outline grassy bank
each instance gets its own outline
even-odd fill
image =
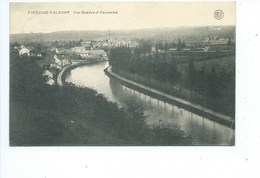
[[[45,146],[96,145],[192,145],[192,140],[177,127],[173,125],[163,124],[161,126],[149,127],[146,123],[142,107],[137,106],[130,102],[126,108],[119,108],[117,104],[110,102],[102,95],[97,93],[95,90],[87,88],[80,88],[73,85],[65,85],[64,87],[44,85],[41,74],[42,70],[36,62],[27,58],[21,59],[16,53],[12,52],[10,60],[10,69],[11,73],[10,84],[10,146]]]

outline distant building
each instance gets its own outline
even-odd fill
[[[105,41],[102,45],[102,47],[108,47],[110,45],[106,42]]]
[[[42,57],[43,53],[42,51],[36,50],[30,50],[30,56],[33,56]]]
[[[228,39],[224,38],[226,39],[210,39],[208,44],[209,48],[209,51],[215,51],[230,52],[234,52],[235,50],[234,45],[231,44],[234,44],[234,40],[233,42],[230,38]]]
[[[29,56],[30,52],[30,50],[26,48],[22,45],[19,51],[19,55],[20,57],[24,55],[25,55]]]
[[[62,67],[70,64],[70,61],[68,59],[64,58],[65,59],[61,59],[61,65]]]
[[[86,58],[101,58],[107,60],[108,58],[106,52],[103,50],[87,50],[81,53],[80,54],[81,57]]]
[[[81,52],[80,55],[82,58],[86,58],[89,57],[89,52],[87,51],[83,51],[85,52]]]
[[[80,47],[75,47],[71,48],[71,51],[75,53],[81,53],[85,51],[86,51],[86,50],[85,46],[78,46]]]
[[[61,48],[57,49],[56,47],[55,52],[56,54],[63,55],[70,53],[72,51],[69,49],[65,49]]]
[[[170,48],[169,51],[177,51],[177,48]]]
[[[191,49],[189,48],[184,48],[180,50],[184,51],[191,51]]]
[[[202,49],[206,52],[209,51],[210,47],[207,46]]]
[[[208,44],[214,46],[219,45],[227,45],[228,44],[228,40],[230,39],[211,39],[208,41],[210,43]]]
[[[48,78],[45,80],[47,80],[45,84],[52,85],[56,84],[55,83],[55,82],[52,78]]]
[[[138,43],[134,41],[129,41],[128,44],[129,47],[132,48],[136,48],[138,45]]]
[[[55,62],[54,64],[50,64],[50,69],[56,69],[61,70],[62,67],[61,66],[56,64]]]
[[[151,48],[151,52],[156,52],[156,50],[155,46],[152,46]]]
[[[42,76],[50,78],[54,79],[53,78],[53,74],[48,70],[44,70],[42,74]]]
[[[87,41],[85,40],[80,43],[81,47],[84,47],[85,50],[91,50],[92,48],[92,42],[91,41]]]
[[[88,51],[90,55],[94,55],[103,56],[105,55],[106,57],[106,52],[103,50],[91,50],[89,51]]]
[[[44,70],[42,74],[42,75],[45,79],[45,84],[52,85],[56,84],[55,83],[55,82],[53,78],[53,74],[48,70]]]
[[[81,46],[91,46],[91,41],[82,41],[81,44]]]
[[[61,65],[61,60],[56,56],[58,55],[54,55],[55,64],[59,65],[60,67]]]
[[[55,51],[56,54],[59,54],[60,52],[60,50],[56,48]]]

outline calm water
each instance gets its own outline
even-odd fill
[[[184,132],[188,134],[193,138],[194,144],[199,145],[229,145],[234,138],[234,130],[219,124],[197,115],[184,109],[178,107],[174,105],[166,103],[128,88],[121,84],[115,79],[111,79],[105,74],[103,70],[108,66],[108,62],[104,62],[102,63],[79,67],[69,72],[66,79],[67,82],[71,82],[77,85],[82,86],[86,86],[95,89],[100,93],[104,94],[110,101],[117,102],[121,106],[125,106],[127,102],[131,101],[143,106],[144,108],[145,115],[147,115],[147,124],[159,124],[161,121],[169,123],[173,123],[179,126]]]

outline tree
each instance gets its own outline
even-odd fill
[[[177,62],[176,64],[175,60],[172,60],[169,66],[170,68],[168,76],[169,76],[169,80],[171,81],[172,89],[173,90],[174,83],[177,83],[179,81],[181,73],[180,75],[180,72],[178,71]]]
[[[232,42],[230,36],[227,43],[227,45],[232,45]]]
[[[170,48],[175,48],[176,46],[175,42],[174,41],[170,44]]]
[[[164,46],[164,49],[167,50],[169,49],[169,44],[166,42]]]
[[[182,40],[178,38],[177,49],[178,51],[182,50],[183,46],[182,42],[180,41]]]
[[[188,68],[187,77],[188,87],[190,88],[191,96],[192,98],[193,90],[196,80],[196,71],[194,65],[193,59],[192,57],[189,61]]]
[[[161,41],[159,41],[158,45],[158,49],[163,49],[163,45]]]

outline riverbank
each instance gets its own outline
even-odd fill
[[[201,116],[209,118],[211,120],[226,126],[233,129],[235,128],[235,122],[232,118],[219,113],[213,111],[209,109],[182,99],[173,96],[152,88],[133,81],[127,79],[112,72],[111,67],[109,67],[104,70],[107,75],[118,80],[124,85],[128,87],[155,98],[166,102],[172,104],[179,106],[185,109],[195,113]]]
[[[90,64],[94,64],[109,61],[107,60],[98,61],[94,60],[89,61],[75,62],[74,62],[70,65],[63,68],[59,73],[57,79],[57,84],[60,86],[64,86],[62,85],[66,83],[65,81],[67,72],[72,70],[78,67]]]
[[[46,85],[42,80],[41,69],[37,62],[29,59],[23,61],[18,59],[19,55],[11,54],[10,61],[10,69],[11,73],[10,84],[10,146],[105,146],[135,146],[140,145],[144,146],[171,145],[192,145],[192,139],[182,132],[179,127],[168,125],[149,127],[146,123],[144,114],[141,108],[131,105],[121,109],[117,104],[109,101],[94,89],[78,87],[72,84],[67,84],[62,87],[55,85]],[[61,75],[62,79],[68,70],[78,65],[72,65],[65,68]]]
[[[63,73],[69,69],[73,68],[74,66],[77,67],[78,62],[73,63],[71,65],[67,66],[66,66],[63,68],[62,69],[58,74],[57,77],[57,83],[59,86],[63,86],[63,82],[62,79]]]

